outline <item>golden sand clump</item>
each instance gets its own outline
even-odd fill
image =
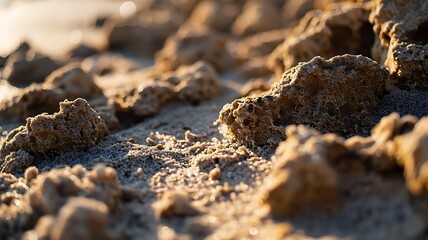
[[[203,1],[198,1],[194,8],[191,15],[186,23],[190,26],[196,28],[207,28],[211,30],[222,32],[230,32],[232,25],[239,13],[242,7],[242,3],[235,1],[226,1],[208,0]]]
[[[404,89],[421,89],[428,90],[428,63],[427,59],[428,53],[428,3],[424,0],[410,0],[406,1],[394,0],[375,0],[376,4],[370,16],[370,22],[374,25],[374,29],[378,36],[372,49],[372,54],[374,59],[388,68],[392,76],[391,80],[394,85]]]
[[[162,71],[171,71],[176,69],[181,65],[190,65],[201,60],[205,61],[213,65],[217,71],[222,71],[232,67],[235,65],[235,61],[227,50],[226,47],[226,39],[221,35],[203,28],[195,29],[187,27],[182,27],[176,34],[169,37],[165,43],[164,47],[157,53],[155,59],[156,63],[156,67]]]
[[[93,1],[85,11],[69,11],[81,8],[77,1],[67,1],[67,6],[38,0],[36,6],[26,2],[1,6],[2,15],[0,52],[12,45],[7,40],[18,40],[23,33],[52,59],[62,54],[61,68],[49,75],[41,72],[53,66],[42,54],[32,55],[33,50],[24,43],[14,53],[0,57],[0,223],[0,239],[74,239],[332,239],[426,239],[428,235],[427,203],[428,199],[428,175],[426,166],[428,97],[426,85],[426,2],[421,0],[147,0],[143,1]],[[61,17],[60,21],[44,21],[53,17],[48,12]],[[23,15],[36,20],[29,23],[20,21]],[[25,67],[47,67],[38,70]],[[104,140],[108,127],[110,136]],[[90,25],[82,26],[82,19]]]
[[[22,126],[10,132],[2,142],[0,150],[0,156],[4,157],[10,153],[15,152],[21,149],[34,154],[59,153],[69,150],[84,149],[93,146],[104,138],[107,133],[107,129],[103,121],[84,99],[79,98],[73,101],[65,101],[60,103],[60,111],[52,115],[42,114],[32,118],[28,118],[25,126]]]
[[[315,210],[324,210],[336,207],[339,202],[340,198],[337,191],[337,187],[340,182],[337,173],[329,161],[334,161],[342,155],[346,150],[342,140],[334,135],[323,135],[318,132],[303,126],[291,126],[287,128],[287,141],[283,142],[279,145],[273,158],[273,169],[265,181],[261,191],[265,202],[269,205],[273,214],[280,216],[294,216],[305,211]]]
[[[203,211],[199,207],[194,204],[190,198],[189,194],[184,191],[168,191],[163,195],[162,199],[155,203],[154,206],[156,216],[161,217],[175,217],[197,215]]]
[[[97,165],[94,169],[90,171],[79,165],[72,167],[68,167],[61,169],[56,169],[39,175],[32,183],[32,188],[25,194],[28,196],[31,206],[38,209],[43,212],[51,214],[57,212],[67,201],[70,196],[79,196],[96,199],[105,203],[111,211],[115,211],[119,207],[121,191],[117,178],[116,171],[112,168],[101,165]]]
[[[418,120],[415,116],[407,115],[400,117],[399,113],[393,113],[385,117],[384,116],[378,124],[371,130],[371,136],[368,138],[356,136],[347,139],[346,144],[349,148],[354,149],[361,152],[362,155],[366,156],[371,156],[371,165],[378,170],[382,171],[394,169],[397,165],[397,161],[395,159],[394,139],[398,136],[411,131]]]
[[[300,64],[296,67],[284,73],[282,80],[274,85],[270,92],[264,94],[259,97],[251,97],[239,99],[223,107],[219,119],[227,126],[229,138],[247,145],[275,145],[285,138],[285,126],[292,124],[307,124],[322,132],[333,132],[345,135],[356,132],[360,128],[371,121],[372,114],[376,110],[379,99],[384,93],[387,70],[381,67],[375,62],[363,56],[343,55],[327,60],[317,56],[309,62]]]
[[[74,65],[69,65],[56,70],[50,74],[42,84],[33,84],[19,91],[11,98],[5,99],[0,102],[0,115],[2,116],[16,118],[24,120],[28,117],[33,117],[44,112],[53,113],[58,109],[58,104],[66,99],[73,100],[80,97],[83,98],[88,98],[102,94],[101,90],[95,83],[92,76],[86,73],[80,68]]]
[[[217,74],[210,64],[202,61],[198,61],[192,65],[179,67],[176,71],[163,74],[156,79],[142,83],[138,88],[124,89],[117,92],[111,99],[112,103],[119,118],[124,118],[128,121],[133,119],[137,120],[152,116],[158,113],[162,107],[175,100],[178,100],[193,103],[198,103],[204,100],[207,100],[217,96],[221,93],[221,86]]]
[[[25,178],[16,178],[9,174],[1,173],[0,176],[1,181],[9,183],[7,188],[1,190],[2,202],[0,209],[0,237],[9,236],[12,234],[22,234],[22,231],[30,230],[36,226],[36,232],[41,231],[48,218],[56,219],[54,224],[56,229],[49,228],[52,239],[60,239],[53,236],[63,236],[70,233],[70,229],[75,229],[74,220],[77,219],[84,222],[92,222],[97,224],[101,227],[94,232],[93,226],[89,225],[79,224],[80,232],[94,236],[90,234],[105,234],[106,229],[105,224],[108,219],[108,214],[117,210],[120,203],[121,189],[118,182],[115,169],[101,165],[96,166],[90,171],[79,165],[53,170],[39,174],[36,168],[28,168],[25,174]],[[29,236],[36,233],[31,231]],[[7,201],[5,196],[10,196]]]
[[[291,35],[269,56],[268,67],[279,77],[285,71],[295,66],[300,62],[308,61],[317,55],[326,58],[330,58],[338,55],[347,54],[362,54],[366,56],[370,56],[370,48],[373,41],[373,32],[368,21],[369,11],[366,7],[359,4],[351,3],[344,3],[330,11],[314,10],[305,15],[300,21],[298,25],[291,30],[287,35]]]
[[[108,222],[109,218],[108,211],[108,207],[102,202],[93,199],[81,197],[71,197],[68,201],[60,210],[57,216],[50,215],[46,215],[40,218],[33,230],[26,232],[23,236],[23,240],[32,240],[36,235],[39,239],[56,240],[90,239],[113,239],[112,236],[108,230]]]
[[[409,189],[412,193],[419,194],[426,193],[428,190],[428,118],[424,117],[416,123],[412,131],[398,137],[394,139],[394,152],[399,164],[403,166],[407,185]]]
[[[232,27],[232,32],[236,35],[241,36],[245,36],[252,35],[256,33],[270,30],[280,28],[282,24],[280,14],[277,7],[273,1],[256,1],[252,0],[246,2],[242,9],[242,13],[237,17]]]
[[[15,152],[11,152],[10,154],[6,156],[3,162],[0,167],[0,172],[9,173],[15,173],[22,172],[27,168],[31,166],[32,166],[34,160],[34,156],[33,156],[27,152],[21,149],[19,149],[19,150]]]
[[[427,158],[428,128],[427,118],[417,119],[411,116],[400,117],[398,114],[394,113],[383,118],[381,122],[373,128],[372,135],[366,138],[357,136],[346,140],[334,134],[322,134],[303,125],[287,127],[287,140],[279,144],[275,154],[272,158],[273,168],[260,190],[262,199],[269,207],[271,214],[279,216],[296,216],[312,210],[323,210],[339,208],[340,201],[343,197],[341,190],[345,182],[363,169],[369,167],[372,171],[381,172],[402,166],[408,190],[415,195],[428,192],[428,183],[426,162]]]
[[[5,61],[4,66],[0,68],[1,72],[2,78],[6,79],[9,83],[15,86],[21,87],[25,87],[33,83],[40,83],[44,81],[47,76],[61,65],[60,63],[54,60],[49,57],[38,52],[31,48],[29,44],[23,41],[12,53],[11,52]]]

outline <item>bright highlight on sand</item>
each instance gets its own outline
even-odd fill
[[[135,13],[136,9],[136,6],[134,2],[130,1],[125,1],[120,7],[119,11],[121,16],[124,18],[128,17]]]

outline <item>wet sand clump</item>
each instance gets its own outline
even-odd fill
[[[0,5],[0,52],[0,111],[0,239],[289,239],[368,239],[415,240],[427,238],[428,183],[425,163],[427,159],[428,94],[426,86],[426,3],[421,0],[400,1],[396,0],[240,0],[50,1],[40,0]],[[19,41],[5,50],[9,40]]]
[[[389,69],[391,75],[392,84],[402,89],[419,89],[428,90],[428,67],[427,63],[428,49],[428,7],[427,2],[423,0],[405,1],[386,1],[380,0],[376,2],[376,6],[371,13],[370,20],[378,37],[376,38],[375,45],[372,50],[373,58],[380,63]]]
[[[116,92],[111,98],[112,104],[118,117],[128,119],[125,121],[138,121],[151,116],[158,114],[164,106],[177,100],[196,104],[220,95],[221,90],[217,74],[211,65],[203,61],[199,61],[192,65],[187,66],[183,66],[173,72],[169,72],[155,77],[149,81],[141,84],[137,88],[125,89]]]
[[[58,112],[52,115],[42,114],[36,116],[32,118],[28,118],[25,126],[22,126],[10,132],[2,142],[0,150],[1,157],[5,157],[12,152],[23,150],[35,154],[59,153],[69,150],[83,149],[94,145],[105,137],[107,133],[107,129],[103,121],[84,99],[78,99],[71,101],[65,101],[60,103]]]
[[[56,169],[39,174],[35,167],[26,169],[25,178],[13,178],[11,174],[0,173],[0,179],[9,183],[9,191],[14,190],[16,194],[5,197],[8,192],[2,192],[2,201],[0,223],[1,227],[0,236],[5,237],[17,237],[27,230],[35,229],[24,234],[24,239],[30,239],[35,236],[41,237],[45,236],[51,239],[61,239],[76,236],[80,237],[87,236],[107,236],[107,224],[109,213],[117,210],[120,203],[121,192],[114,169],[100,165],[89,171],[78,165],[71,168]],[[76,219],[83,222],[92,223],[101,228],[95,229],[90,225],[75,225]],[[76,227],[80,230],[72,234]]]
[[[18,91],[9,98],[3,99],[0,100],[0,116],[24,120],[29,117],[33,117],[42,113],[54,113],[58,108],[58,104],[66,99],[70,100],[74,100],[79,97],[89,99],[92,97],[101,96],[103,91],[96,85],[92,76],[76,66],[71,65],[57,69],[47,77],[44,83],[40,84],[33,84],[19,91]]]
[[[380,123],[373,128],[371,136],[366,138],[357,136],[348,139],[344,139],[334,134],[320,134],[319,132],[301,125],[287,127],[287,140],[279,145],[274,156],[272,157],[273,165],[272,171],[261,188],[261,196],[270,207],[270,211],[273,215],[288,216],[294,216],[316,210],[330,210],[336,208],[340,208],[341,200],[344,199],[342,184],[359,175],[365,168],[370,171],[381,172],[393,169],[399,166],[403,168],[407,186],[410,192],[414,194],[420,194],[427,191],[424,166],[426,157],[425,147],[427,135],[426,126],[426,117],[419,120],[411,116],[400,117],[397,113],[383,118]]]
[[[270,92],[259,96],[239,99],[225,106],[221,112],[219,119],[228,127],[228,135],[231,139],[250,146],[267,144],[275,146],[280,141],[285,138],[285,127],[290,124],[305,124],[311,126],[323,132],[333,132],[345,135],[358,132],[366,124],[370,123],[380,98],[385,92],[385,83],[388,74],[386,70],[370,59],[362,56],[345,55],[335,57],[329,60],[317,57],[309,62],[300,64],[296,67],[285,72],[280,82],[275,83]]]

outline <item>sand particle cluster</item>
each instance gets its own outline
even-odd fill
[[[118,12],[94,16],[87,20],[81,30],[69,29],[82,36],[60,55],[37,50],[39,45],[27,39],[0,58],[0,239],[110,239],[402,239],[415,240],[427,238],[428,150],[428,2],[424,0],[248,0],[152,0],[117,2]],[[51,22],[66,29],[74,25]],[[16,5],[12,4],[3,10],[12,10]]]

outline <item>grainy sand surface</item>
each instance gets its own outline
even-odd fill
[[[219,74],[222,92],[220,96],[194,105],[181,102],[175,102],[163,108],[159,114],[132,125],[125,125],[113,131],[103,140],[87,150],[64,152],[58,155],[51,154],[36,156],[33,164],[40,173],[65,166],[82,165],[89,170],[99,163],[115,168],[124,193],[118,209],[109,215],[108,228],[113,239],[338,239],[424,239],[428,238],[427,197],[423,195],[416,197],[408,193],[402,171],[395,169],[381,173],[367,170],[364,174],[350,175],[341,185],[341,191],[347,192],[340,207],[332,211],[322,212],[309,212],[298,218],[279,218],[270,216],[259,195],[259,190],[272,168],[271,157],[276,151],[268,147],[245,147],[225,137],[226,127],[218,121],[219,113],[224,105],[240,97],[240,91],[248,80],[233,69]],[[99,30],[89,30],[87,23],[94,19],[94,15],[117,15],[122,1],[16,1],[0,9],[0,55],[12,51],[22,40],[28,40],[38,51],[57,57],[63,57],[77,40],[96,45],[102,43]],[[415,115],[420,118],[428,115],[428,93],[424,91],[411,91],[395,90],[383,97],[371,126],[360,133],[369,137],[371,128],[383,117],[393,112]],[[153,66],[153,59],[131,57],[141,69],[130,73],[118,73],[96,77],[95,81],[106,95],[123,86],[135,86],[145,80]],[[162,198],[171,191],[188,193],[192,205],[187,207],[183,215],[172,217],[158,217],[162,213]],[[2,117],[0,123],[2,137],[25,122]],[[0,99],[7,99],[19,90],[0,81]],[[21,177],[25,172],[18,172],[14,176]],[[180,202],[179,197],[173,197],[173,201]],[[196,214],[186,214],[194,210]]]

